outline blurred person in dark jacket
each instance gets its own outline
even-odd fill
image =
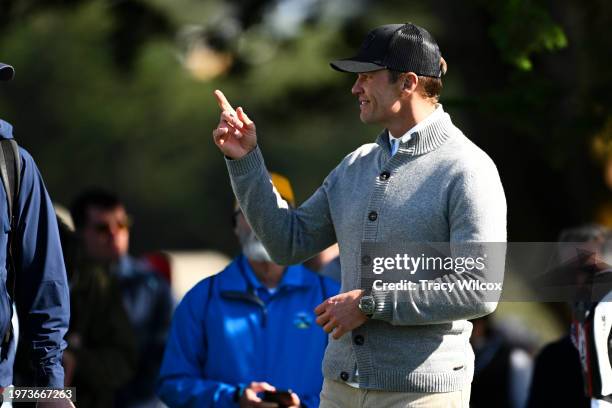
[[[145,264],[129,255],[130,221],[123,203],[112,193],[99,189],[92,189],[81,194],[75,199],[70,208],[77,234],[83,245],[85,255],[89,261],[102,267],[117,279],[122,293],[123,304],[132,327],[136,334],[138,363],[135,377],[117,394],[116,407],[156,407],[161,405],[154,392],[155,382],[161,362],[173,309],[173,301],[168,283]]]
[[[532,358],[523,344],[519,344],[511,339],[503,331],[498,329],[491,320],[492,315],[488,315],[472,321],[473,329],[470,341],[473,347],[475,355],[475,366],[470,403],[471,408],[483,408],[493,406],[500,408],[523,408],[526,402],[533,368]]]
[[[583,408],[603,406],[596,400],[592,400],[587,394],[582,373],[581,359],[575,335],[575,323],[573,323],[568,334],[560,339],[545,346],[536,358],[534,370],[527,407],[532,408],[560,406],[566,407]],[[596,273],[597,266],[596,257],[576,256],[578,246],[572,251],[571,245],[560,246],[560,255],[563,261],[569,254],[563,252],[573,252],[573,261],[564,263],[563,269],[575,276],[576,287],[586,288]],[[584,243],[593,249],[600,249],[610,232],[607,228],[597,225],[586,225],[578,227],[567,229],[560,234],[559,243]],[[571,303],[575,320],[580,312],[578,307],[579,303]]]
[[[116,277],[111,275],[100,265],[90,262],[81,256],[79,243],[74,234],[67,225],[59,221],[60,233],[70,285],[71,305],[72,314],[67,337],[68,347],[64,354],[65,380],[66,386],[76,387],[78,394],[78,407],[83,408],[94,407],[105,408],[113,406],[115,394],[120,387],[125,386],[135,373],[136,367],[136,340],[122,303],[122,295]]]

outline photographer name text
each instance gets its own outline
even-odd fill
[[[402,280],[397,282],[385,282],[382,280],[374,280],[372,287],[373,289],[379,291],[409,291],[424,290],[453,292],[455,290],[482,291],[502,291],[502,283],[496,282],[484,282],[477,280],[462,280],[454,282],[442,282],[426,280],[419,280],[418,282],[406,280]]]

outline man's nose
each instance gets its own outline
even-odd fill
[[[363,87],[362,89],[360,78],[357,78],[354,84],[351,89],[352,94],[354,95],[358,95],[362,93],[363,91]]]

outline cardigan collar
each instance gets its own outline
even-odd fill
[[[398,153],[408,153],[412,155],[422,155],[430,152],[436,149],[446,142],[451,136],[455,127],[452,122],[449,115],[445,111],[434,121],[423,128],[412,134],[410,140],[400,143]],[[389,134],[387,128],[376,138],[376,143],[387,151],[389,151]],[[442,109],[441,104],[439,109]]]

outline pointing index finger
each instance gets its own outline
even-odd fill
[[[219,90],[215,90],[214,93],[216,99],[219,106],[221,110],[230,112],[235,113],[235,111],[223,93]]]

